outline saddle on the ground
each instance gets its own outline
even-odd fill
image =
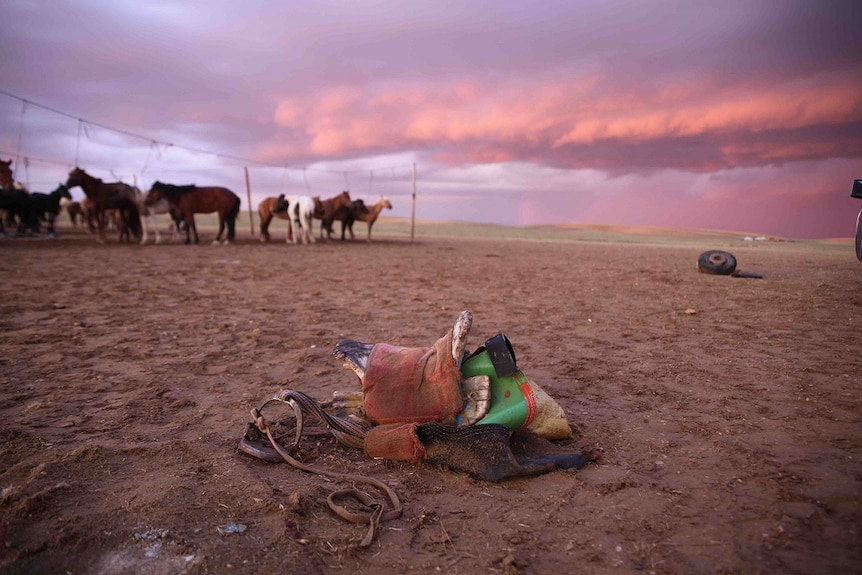
[[[282,391],[274,400],[292,402],[295,412],[313,414],[328,427],[340,441],[363,449],[368,457],[438,464],[490,481],[537,474],[559,469],[580,469],[589,461],[597,461],[601,456],[600,450],[565,450],[549,440],[572,439],[572,431],[562,407],[518,368],[513,346],[504,333],[493,336],[471,354],[465,353],[467,336],[472,325],[472,313],[466,311],[460,314],[454,328],[428,348],[408,348],[384,343],[370,344],[352,340],[342,340],[335,345],[335,353],[359,378],[361,391],[335,395],[331,401],[321,405],[298,391]],[[279,454],[269,437],[254,429],[262,425],[261,406],[240,443],[242,452],[270,461],[279,461]],[[297,421],[295,445],[299,442],[301,422]]]

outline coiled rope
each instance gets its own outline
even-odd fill
[[[367,484],[379,489],[385,493],[392,508],[384,512],[385,506],[366,494],[354,488],[343,489],[330,494],[327,499],[328,506],[337,516],[354,523],[368,523],[368,531],[359,546],[368,548],[374,540],[380,523],[400,517],[403,510],[400,500],[394,490],[383,482],[372,477],[360,475],[334,472],[305,464],[295,459],[274,437],[267,422],[260,412],[271,402],[280,402],[289,405],[293,410],[296,420],[296,432],[291,448],[297,448],[303,434],[303,412],[309,413],[317,417],[339,441],[351,447],[362,448],[364,444],[365,430],[357,424],[349,420],[332,416],[321,408],[314,400],[304,393],[292,390],[283,390],[258,408],[250,410],[255,425],[261,433],[265,434],[278,454],[293,467],[300,470],[344,481]],[[368,511],[358,513],[349,511],[338,502],[347,499],[354,499],[364,506]]]

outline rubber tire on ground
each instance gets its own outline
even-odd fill
[[[862,210],[861,210],[857,217],[856,232],[856,239],[855,243],[857,259],[862,260]]]
[[[711,250],[701,253],[698,259],[698,270],[703,273],[718,275],[730,275],[735,271],[737,263],[736,258],[728,252],[717,250]]]

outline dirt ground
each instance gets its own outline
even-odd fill
[[[546,235],[512,231],[514,239],[448,232],[411,239],[380,220],[373,241],[333,242],[304,246],[259,243],[245,231],[234,245],[195,245],[120,245],[112,235],[104,246],[85,233],[62,227],[60,239],[0,239],[2,294],[0,344],[0,572],[86,574],[303,573],[464,573],[544,574],[549,573],[824,573],[862,573],[862,359],[862,268],[848,242],[746,242],[733,235],[590,235],[575,228]],[[501,331],[512,341],[521,368],[560,402],[578,433],[568,446],[601,446],[605,459],[586,468],[491,484],[438,467],[373,460],[324,436],[307,438],[302,458],[320,467],[372,476],[389,484],[403,501],[403,516],[383,524],[371,548],[358,548],[366,529],[338,518],[326,507],[326,495],[347,485],[238,453],[237,444],[250,418],[249,411],[282,389],[298,389],[321,401],[359,385],[331,351],[340,338],[426,347],[445,333],[463,308],[475,314],[469,350]],[[698,274],[697,255],[708,248],[732,251],[743,269],[764,274],[760,280]]]

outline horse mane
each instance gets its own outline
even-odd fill
[[[167,195],[172,197],[176,197],[193,192],[198,187],[195,185],[176,185],[164,183],[157,181],[153,184],[153,188],[158,188]]]
[[[102,183],[101,179],[91,175],[81,168],[76,166],[70,173],[70,176],[77,176],[86,179]]]

